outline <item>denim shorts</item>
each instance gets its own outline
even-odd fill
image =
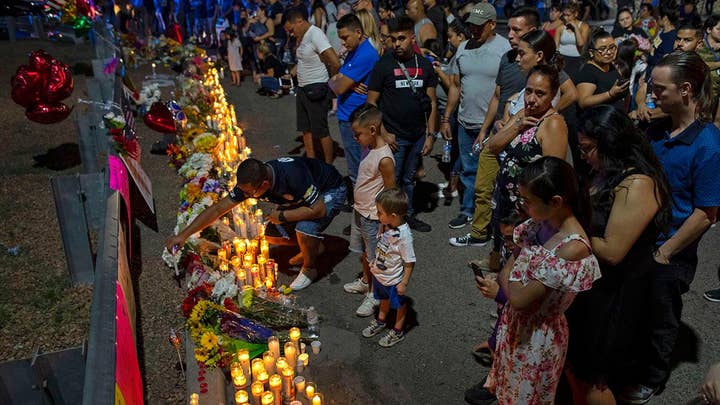
[[[324,237],[321,234],[330,224],[335,216],[337,216],[346,202],[346,186],[343,184],[333,189],[328,190],[321,195],[326,209],[325,216],[318,219],[298,221],[295,226],[295,231],[313,237],[321,239]]]
[[[370,262],[376,257],[377,235],[380,225],[379,221],[364,217],[364,216],[357,211],[353,210],[353,221],[351,229],[351,240],[349,249],[354,252],[359,253],[366,253],[367,257]]]
[[[408,299],[406,296],[399,295],[397,291],[397,285],[387,286],[384,285],[377,280],[373,274],[372,280],[373,286],[373,295],[375,299],[380,300],[389,300],[391,310],[392,309],[398,309],[406,303]]]

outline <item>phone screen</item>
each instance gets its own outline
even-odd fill
[[[483,278],[485,278],[481,268],[477,264],[473,263],[471,263],[471,267],[475,275],[475,276]]]

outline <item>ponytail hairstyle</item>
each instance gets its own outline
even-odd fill
[[[563,69],[564,61],[561,55],[557,51],[555,40],[545,30],[534,30],[528,32],[521,37],[521,41],[526,42],[533,51],[537,53],[542,51],[543,55],[543,59],[542,64],[553,66],[558,72]]]
[[[591,29],[589,39],[585,45],[583,50],[582,55],[585,60],[593,60],[590,54],[590,50],[594,50],[597,42],[601,39],[609,38],[613,39],[612,35],[603,28],[601,27],[595,27]]]
[[[668,67],[671,71],[671,79],[675,85],[680,85],[687,82],[691,87],[691,97],[697,104],[697,109],[696,113],[699,114],[701,120],[711,122],[713,114],[712,101],[713,96],[712,89],[712,83],[709,68],[698,54],[694,52],[683,52],[677,51],[665,56],[655,67]]]
[[[526,188],[531,193],[547,204],[555,196],[560,196],[571,209],[585,231],[589,234],[591,233],[591,209],[589,196],[586,191],[581,191],[577,180],[577,176],[572,166],[562,159],[550,156],[546,156],[536,160],[527,165],[520,175],[519,184]]]

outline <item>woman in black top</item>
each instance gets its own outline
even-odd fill
[[[633,34],[638,35],[644,38],[647,38],[647,34],[641,28],[633,26],[633,18],[632,13],[627,7],[618,11],[616,22],[611,36],[618,42],[627,39]]]
[[[625,99],[628,93],[629,80],[621,79],[613,64],[617,54],[618,47],[611,35],[602,29],[592,34],[588,52],[590,59],[579,70],[576,79],[576,86],[578,93],[578,105],[583,110],[602,104],[609,104],[624,112],[625,108]]]
[[[671,218],[670,191],[662,167],[647,139],[637,129],[626,115],[609,106],[598,106],[587,110],[580,121],[579,144],[583,159],[593,168],[590,191],[592,210],[592,228],[590,232],[592,249],[600,264],[602,277],[593,283],[592,289],[579,293],[566,314],[570,330],[569,346],[567,356],[569,381],[573,390],[573,403],[616,403],[611,387],[621,387],[627,383],[639,361],[638,354],[642,336],[648,329],[642,323],[647,314],[646,300],[656,238]]]

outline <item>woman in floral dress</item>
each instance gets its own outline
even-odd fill
[[[491,152],[500,155],[501,162],[493,195],[493,216],[495,220],[506,217],[513,211],[518,210],[517,178],[527,164],[544,156],[555,156],[563,159],[567,156],[568,146],[568,136],[567,127],[563,118],[551,105],[559,89],[559,74],[555,68],[541,63],[530,69],[524,92],[524,109],[508,119],[504,127],[487,142]]]
[[[600,277],[599,265],[591,250],[588,237],[581,224],[590,219],[587,196],[581,196],[574,171],[564,160],[554,157],[544,157],[527,165],[519,179],[519,196],[531,219],[515,228],[514,237],[518,248],[499,275],[498,282],[507,295],[508,303],[502,312],[498,329],[496,355],[485,386],[496,395],[499,404],[552,404],[565,361],[568,339],[568,328],[564,312],[570,305],[578,292],[590,289],[594,281]]]

